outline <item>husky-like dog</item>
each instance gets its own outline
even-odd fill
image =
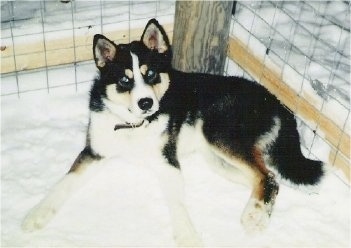
[[[86,139],[86,146],[76,159],[69,171],[44,199],[28,214],[23,224],[24,229],[29,230],[39,229],[46,225],[66,200],[89,176],[94,176],[89,171],[104,159],[122,155],[132,149],[136,157],[146,149],[148,156],[139,158],[152,167],[160,177],[160,182],[169,206],[175,240],[178,245],[200,245],[201,241],[196,233],[182,200],[182,178],[180,172],[181,167],[178,157],[180,151],[187,146],[204,154],[209,164],[219,173],[231,179],[235,179],[236,175],[241,174],[247,178],[253,189],[248,203],[242,215],[241,222],[246,229],[255,231],[263,229],[268,223],[279,188],[276,175],[295,184],[312,185],[318,183],[323,175],[323,166],[321,162],[307,159],[302,155],[295,117],[277,99],[261,86],[254,82],[238,77],[228,77],[194,73],[185,73],[172,69],[171,64],[172,54],[169,40],[164,30],[154,18],[148,22],[140,40],[125,44],[116,44],[102,35],[95,35],[93,43],[93,52],[96,65],[100,72],[92,87],[90,95],[90,119]]]

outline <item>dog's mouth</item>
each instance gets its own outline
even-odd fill
[[[117,124],[115,125],[114,130],[115,131],[120,130],[118,129],[123,129],[136,128],[140,127],[144,124],[144,120],[140,121],[142,122],[136,124],[134,123]]]
[[[143,119],[145,119],[155,114],[158,110],[159,109],[154,109],[142,110],[138,109],[137,111],[133,111],[133,109],[129,108],[128,107],[128,111],[133,115],[138,118]]]

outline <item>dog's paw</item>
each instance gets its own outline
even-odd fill
[[[22,223],[22,228],[24,231],[31,232],[41,229],[47,225],[49,221],[53,218],[57,211],[54,207],[50,206],[40,205],[42,206],[38,206],[31,210]]]
[[[255,199],[250,199],[243,213],[241,218],[241,222],[247,232],[251,233],[255,233],[263,231],[268,225],[270,218],[271,210],[270,206],[267,205],[262,202]]]
[[[174,237],[174,239],[178,247],[202,247],[203,245],[201,240],[196,232],[186,233],[188,232],[183,232],[180,234],[176,234]]]
[[[192,224],[189,218],[177,218],[176,220],[176,224],[173,228],[173,234],[175,242],[178,247],[202,247],[203,245],[201,239]]]

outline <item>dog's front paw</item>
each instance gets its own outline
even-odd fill
[[[57,211],[54,207],[47,205],[40,205],[31,210],[27,216],[25,218],[22,224],[22,228],[24,231],[31,232],[41,229],[47,225],[49,221],[53,218]]]
[[[201,239],[192,224],[189,218],[181,218],[181,216],[178,216],[175,220],[177,221],[173,224],[175,224],[173,227],[173,235],[175,242],[178,247],[202,247],[203,245]]]
[[[271,211],[271,207],[266,204],[265,205],[263,201],[261,201],[254,199],[250,199],[242,215],[241,220],[242,225],[243,225],[247,232],[252,233],[254,233],[262,231],[267,227],[269,222]]]
[[[202,247],[203,245],[201,240],[196,232],[183,232],[180,234],[176,234],[174,237],[174,239],[178,247]]]

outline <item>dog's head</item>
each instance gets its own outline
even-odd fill
[[[103,85],[105,92],[103,92],[104,97],[113,105],[117,105],[121,112],[127,111],[137,119],[143,119],[149,117],[159,110],[159,102],[167,90],[169,85],[169,81],[168,72],[171,66],[171,49],[168,38],[164,30],[154,18],[148,22],[142,35],[140,41],[134,41],[128,44],[116,44],[104,36],[99,34],[94,36],[93,47],[93,52],[96,65],[100,71],[100,78],[99,83]]]

